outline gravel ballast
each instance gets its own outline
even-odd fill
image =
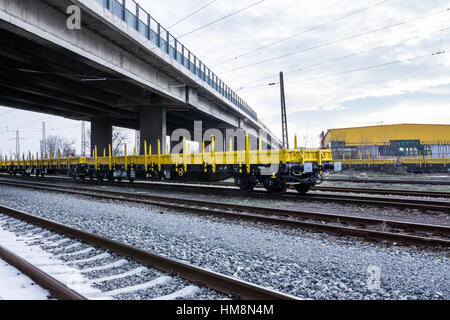
[[[124,258],[55,233],[44,231],[44,229],[0,213],[0,242],[13,252],[17,251],[20,256],[25,256],[27,260],[32,259],[37,267],[45,268],[44,272],[46,272],[88,299],[95,299],[138,300],[167,298],[172,299],[227,299],[227,295],[205,288],[201,288],[175,275],[170,275],[149,267],[143,266],[136,262],[124,259]],[[11,297],[9,290],[4,287],[0,286],[0,296],[6,293],[6,297]],[[25,286],[22,295],[33,294],[33,288]]]
[[[299,231],[286,233],[280,229],[247,223],[231,223],[223,219],[213,219],[191,215],[171,213],[164,209],[129,205],[116,202],[102,201],[63,194],[51,193],[0,186],[0,204],[24,211],[157,253],[182,260],[222,273],[303,298],[322,299],[450,299],[450,291],[448,286],[449,268],[448,250],[434,251],[408,247],[397,247],[361,242],[356,239],[339,239],[325,235]],[[367,286],[369,277],[368,268],[379,268],[381,277],[380,289]]]

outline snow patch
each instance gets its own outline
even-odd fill
[[[72,289],[83,295],[97,293],[101,293],[101,291],[92,287],[87,283],[89,279],[85,278],[80,270],[66,265],[64,261],[58,259],[53,255],[43,250],[38,246],[31,246],[27,244],[27,240],[22,237],[19,237],[13,233],[3,229],[0,226],[0,242],[2,246],[18,255],[43,271],[65,284]],[[0,275],[0,295],[7,299],[15,299],[13,298],[9,298],[12,294],[10,289],[6,282],[7,278]],[[18,299],[27,298],[26,293]],[[59,235],[48,238],[57,238]],[[35,291],[30,289],[30,294]],[[26,281],[22,283],[26,286]]]

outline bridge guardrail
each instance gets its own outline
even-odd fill
[[[212,88],[256,121],[258,120],[256,112],[219,78],[182,44],[144,10],[138,3],[133,0],[98,0],[96,1],[109,10],[115,15],[124,21],[146,38],[157,47],[170,56]]]

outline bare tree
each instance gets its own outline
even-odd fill
[[[70,152],[71,156],[75,155],[76,153],[75,146],[74,148],[75,141],[66,138],[61,136],[51,135],[53,136],[48,136],[45,141],[45,152],[48,156],[51,154],[55,156],[57,156],[58,151],[62,152],[62,156],[66,157],[68,154],[70,148]]]
[[[114,156],[119,155],[123,155],[124,153],[124,149],[123,147],[126,142],[127,144],[127,136],[125,130],[122,128],[117,127],[113,127],[112,134],[112,153]]]

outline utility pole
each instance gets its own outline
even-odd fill
[[[287,125],[286,103],[285,98],[284,81],[283,72],[280,72],[280,84],[281,102],[281,106],[282,126],[282,132],[283,148],[288,149],[289,149],[289,141]]]
[[[20,143],[19,130],[16,130],[16,155],[19,160],[20,158]]]
[[[81,126],[81,152],[83,157],[87,156],[86,155],[86,138],[85,125],[85,121],[82,121]]]
[[[41,149],[41,154],[45,156],[46,158],[46,148],[47,150],[46,141],[46,133],[45,122],[43,122],[42,125],[42,132]]]
[[[16,154],[16,159],[19,160],[21,156],[20,149],[20,140],[25,140],[22,138],[20,138],[19,130],[16,130],[16,138],[14,139],[9,139],[9,141],[11,141],[15,140],[16,144],[16,149],[15,156]],[[10,156],[12,160],[12,155],[10,151]]]
[[[135,146],[137,154],[141,153],[140,152],[140,132],[141,131],[137,130],[135,132]]]

